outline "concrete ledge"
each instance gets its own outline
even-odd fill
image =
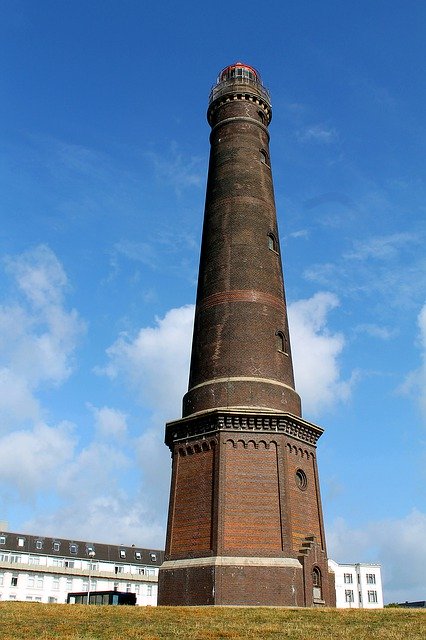
[[[272,557],[243,557],[221,556],[207,557],[186,559],[170,561],[164,561],[159,570],[180,569],[198,567],[216,566],[263,567],[290,567],[302,570],[302,566],[298,560],[294,558]]]

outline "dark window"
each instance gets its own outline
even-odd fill
[[[296,478],[296,483],[297,485],[301,490],[305,490],[307,487],[307,477],[305,473],[302,469],[298,469],[295,476]]]
[[[267,238],[268,236],[268,248],[273,251],[278,252],[278,246],[277,241],[275,235],[271,232],[269,232]]]
[[[266,120],[265,115],[263,111],[259,110],[258,113],[259,118],[264,125]]]
[[[261,149],[260,152],[260,159],[261,163],[266,164],[268,167],[269,165],[269,158],[267,152],[263,149]]]
[[[276,334],[276,339],[277,347],[278,351],[283,353],[286,354],[288,353],[288,348],[287,339],[285,335],[282,331],[277,331]]]
[[[314,600],[321,600],[322,598],[322,581],[320,569],[318,567],[314,567],[313,570],[312,576],[313,582],[313,596]]]

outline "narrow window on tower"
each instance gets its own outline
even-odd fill
[[[269,232],[267,238],[268,236],[268,247],[270,250],[275,252],[278,253],[278,246],[277,241],[275,235],[271,232]]]
[[[282,331],[277,331],[275,335],[276,335],[276,342],[278,351],[283,353],[287,355],[288,353],[288,343],[287,339],[285,335]]]
[[[260,149],[260,159],[261,163],[266,165],[269,166],[269,158],[267,153],[264,149]]]
[[[262,123],[265,124],[265,119],[266,121],[265,115],[263,111],[259,110],[258,113],[259,118]]]

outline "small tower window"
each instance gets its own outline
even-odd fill
[[[275,335],[276,335],[276,342],[278,351],[284,353],[284,354],[288,354],[288,343],[287,339],[285,335],[282,331],[277,331]]]
[[[305,473],[302,469],[297,469],[295,477],[297,486],[302,490],[306,490],[307,486],[307,477]]]
[[[259,110],[258,113],[259,118],[262,123],[265,124],[266,119],[263,111]]]
[[[260,149],[260,159],[261,163],[266,165],[269,166],[269,157],[267,153],[264,149]]]
[[[269,232],[267,238],[268,236],[268,248],[273,251],[276,252],[278,252],[278,246],[277,241],[275,235],[271,232]]]

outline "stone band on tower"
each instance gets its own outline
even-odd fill
[[[323,430],[301,418],[301,401],[295,390],[269,150],[270,99],[256,69],[238,62],[223,70],[211,92],[207,117],[211,128],[211,146],[188,393],[183,398],[183,419],[166,424],[166,442],[172,451],[172,476],[165,560],[159,575],[159,605],[333,605],[333,585],[328,571],[316,456],[316,443]]]

